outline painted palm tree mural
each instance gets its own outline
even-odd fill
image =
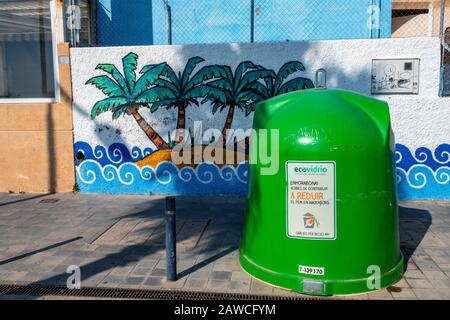
[[[197,56],[189,58],[182,70],[176,70],[165,62],[144,65],[137,74],[138,55],[132,52],[123,57],[121,70],[113,64],[107,63],[98,64],[94,70],[100,70],[103,74],[93,76],[86,81],[86,85],[93,85],[106,96],[101,100],[94,102],[89,107],[92,120],[105,112],[111,112],[113,122],[122,116],[133,118],[146,135],[150,144],[143,141],[141,145],[128,146],[117,141],[108,146],[92,145],[85,141],[77,141],[75,145],[77,180],[81,191],[94,192],[137,193],[208,194],[245,194],[247,178],[247,164],[239,155],[248,156],[242,150],[238,151],[237,145],[248,150],[248,138],[236,142],[231,139],[230,128],[241,127],[245,130],[251,126],[251,115],[257,103],[280,94],[313,87],[312,81],[303,77],[294,77],[305,69],[300,61],[288,61],[277,72],[248,60],[239,63],[234,69],[227,65],[206,65],[204,59]],[[220,163],[212,162],[203,154],[199,162],[179,163],[175,164],[174,151],[176,146],[185,147],[184,138],[178,134],[187,128],[186,120],[188,115],[190,119],[200,120],[205,113],[224,114],[225,120],[215,126],[220,132],[220,136],[215,138],[212,144],[214,150],[231,151],[234,155],[234,163]],[[164,134],[176,130],[175,140],[171,141],[171,134],[165,141],[161,132],[157,132],[145,118],[156,117],[164,124]],[[237,112],[243,112],[247,120],[235,125]],[[176,110],[176,124],[173,118],[165,114],[169,109]],[[200,150],[205,151],[209,145],[204,145],[202,138]],[[189,146],[189,152],[194,155],[196,146]],[[126,130],[121,130],[121,134],[127,135]],[[80,151],[83,156],[78,158]],[[214,118],[207,120],[215,122]]]
[[[173,108],[177,108],[178,114],[176,128],[178,132],[185,129],[186,115],[186,108],[191,105],[199,106],[198,99],[204,97],[208,94],[214,97],[218,93],[211,92],[210,88],[204,84],[213,78],[219,78],[225,76],[223,69],[214,65],[202,67],[198,72],[193,73],[198,64],[205,60],[197,56],[189,59],[183,71],[176,73],[171,66],[165,64],[160,78],[155,81],[156,86],[167,89],[164,96],[162,96],[155,102],[151,105],[151,112],[156,112],[159,108],[164,107],[168,109]],[[180,136],[178,136],[174,142],[180,142]]]
[[[314,88],[314,84],[310,79],[303,77],[297,77],[293,78],[288,81],[285,81],[288,77],[297,72],[301,71],[305,71],[305,67],[301,62],[297,61],[291,61],[282,65],[277,73],[275,77],[264,77],[264,85],[259,82],[253,83],[252,88],[256,90],[263,98],[264,100],[282,94],[294,91],[305,89]]]
[[[260,79],[268,79],[275,78],[274,72],[254,63],[250,61],[244,61],[239,64],[234,71],[228,66],[218,66],[223,70],[221,79],[210,81],[207,85],[210,89],[202,103],[210,102],[212,107],[212,113],[214,114],[218,111],[222,111],[227,109],[227,116],[219,140],[224,146],[227,142],[227,135],[231,127],[236,108],[246,112],[246,117],[252,112],[252,105],[257,102],[262,101],[264,97],[261,92],[254,89]]]
[[[139,109],[166,96],[168,90],[161,87],[148,87],[157,81],[160,75],[166,67],[165,63],[144,66],[140,72],[141,76],[136,80],[136,72],[138,55],[131,52],[122,58],[123,72],[123,76],[114,64],[98,64],[96,68],[105,72],[111,76],[101,75],[90,78],[86,83],[93,85],[102,91],[108,98],[98,101],[93,107],[91,111],[91,118],[93,119],[103,112],[111,111],[113,120],[117,119],[122,115],[132,115],[140,127],[155,146],[159,149],[167,149],[170,147],[163,139],[145,120],[140,114]]]

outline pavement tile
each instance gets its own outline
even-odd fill
[[[151,276],[161,276],[165,277],[166,275],[166,269],[164,268],[165,269],[160,268],[156,268],[151,271]]]
[[[273,287],[260,281],[252,278],[251,280],[250,287],[250,293],[256,294],[260,294],[262,295],[267,294],[271,294],[273,291]]]
[[[347,299],[352,300],[369,300],[369,295],[366,293],[361,293],[363,294],[358,294],[346,296]]]
[[[432,256],[433,261],[439,266],[442,264],[450,264],[450,257],[448,256]]]
[[[250,291],[250,285],[251,281],[249,280],[230,280],[229,283],[227,291],[230,292],[249,293]]]
[[[142,284],[146,278],[143,276],[126,276],[125,279],[124,284],[129,285],[131,285],[138,286]]]
[[[232,272],[228,271],[215,271],[213,270],[210,275],[210,279],[215,280],[227,281],[231,279]]]
[[[231,262],[225,263],[227,262],[215,262],[213,266],[213,271],[232,271],[233,267],[233,264]]]
[[[145,279],[146,280],[142,283],[141,287],[158,287],[158,288],[162,287],[162,283],[164,279],[164,277],[160,277],[150,276]]]
[[[148,268],[136,266],[129,274],[129,276],[149,276],[153,269],[152,268]]]
[[[419,270],[407,270],[404,275],[404,278],[409,279],[425,279],[425,275]]]
[[[407,270],[418,270],[418,268],[415,263],[411,260],[409,260],[407,264]]]
[[[19,280],[28,274],[27,272],[17,271],[15,271],[11,270],[7,272],[5,276],[9,283],[10,282],[14,282]]]
[[[368,295],[369,300],[392,300],[393,298],[392,294],[387,290],[385,289],[379,289],[381,290],[377,290],[367,293]]]
[[[112,275],[116,275],[125,276],[129,274],[133,269],[133,266],[118,266],[114,268],[113,268],[111,272]]]
[[[417,298],[413,290],[409,288],[401,288],[403,289],[399,292],[391,292],[391,293],[395,300],[402,300],[417,299]]]
[[[183,287],[185,284],[188,278],[184,277],[180,279],[179,279],[176,281],[169,281],[165,278],[163,278],[162,283],[163,288],[179,289]]]
[[[433,289],[427,289],[417,288],[413,288],[413,290],[418,299],[425,300],[436,300],[441,299],[441,294],[437,291]]]
[[[140,260],[137,264],[136,267],[140,267],[152,269],[155,267],[158,262],[158,260],[154,260],[142,259],[144,260]]]
[[[430,280],[430,284],[431,283],[433,288],[436,289],[446,289],[450,291],[450,279],[446,278],[448,279],[432,280]]]
[[[122,283],[125,282],[125,276],[112,275],[108,275],[100,282],[101,286],[112,286],[110,285],[117,287]]]
[[[419,288],[423,289],[426,288],[432,288],[432,285],[428,280],[424,279],[407,279],[406,281],[409,283],[410,287],[414,289]]]
[[[441,299],[450,300],[450,290],[448,288],[442,289],[438,288],[434,290],[438,293],[439,293]]]
[[[423,272],[426,278],[430,280],[449,280],[449,279],[444,272],[437,270],[425,270]]]
[[[209,279],[207,282],[205,290],[207,291],[216,292],[226,292],[228,287],[229,282],[220,280]]]
[[[198,279],[189,277],[186,282],[184,288],[187,290],[197,291],[201,291],[205,289],[207,283],[207,279]]]
[[[409,284],[407,283],[406,279],[402,278],[402,279],[393,285],[393,286],[401,288],[410,288]]]
[[[211,273],[211,271],[209,270],[203,270],[203,268],[196,270],[193,272],[189,274],[190,279],[191,278],[202,279],[208,279],[210,277]]]
[[[438,265],[436,263],[432,262],[416,262],[417,267],[422,271],[439,271],[440,269]]]
[[[240,270],[238,271],[232,271],[231,280],[250,280],[251,278],[251,276],[245,272]]]
[[[156,268],[161,269],[165,269],[166,267],[166,263],[165,259],[162,259],[158,261],[155,267]]]
[[[108,274],[105,272],[102,273],[99,273],[89,277],[90,278],[84,279],[82,277],[82,285],[85,286],[99,286]]]

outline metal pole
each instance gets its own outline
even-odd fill
[[[166,253],[166,277],[168,281],[177,281],[176,262],[176,218],[175,197],[166,197],[165,202],[165,231]]]
[[[75,38],[77,48],[79,45],[80,47],[80,41],[81,15],[81,9],[79,0],[76,0],[74,1],[75,5],[75,11],[76,15],[75,26]]]
[[[439,96],[444,96],[444,57],[446,48],[445,47],[446,43],[445,42],[444,28],[445,12],[445,0],[441,0],[440,25],[439,36],[441,43],[441,56],[440,77]]]
[[[373,37],[372,28],[373,30],[373,0],[370,0],[369,7],[369,39],[372,39]]]
[[[440,24],[440,37],[443,41],[444,37],[444,32],[445,10],[445,0],[441,0]]]
[[[250,12],[251,10],[250,19],[250,43],[253,43],[254,41],[254,15],[255,11],[254,4],[254,0],[250,0]]]
[[[73,17],[70,17],[70,22],[69,26],[70,30],[70,43],[72,47],[74,47],[76,46],[75,42],[74,31]],[[69,14],[74,14],[72,13],[74,2],[74,0],[69,0]]]
[[[89,8],[90,14],[89,18],[90,24],[90,31],[89,46],[96,46],[97,44],[97,16],[97,8],[96,1],[94,0],[90,0],[89,3]]]
[[[167,41],[170,46],[172,43],[172,25],[171,10],[171,6],[170,6],[168,1],[164,1],[165,5],[166,11],[167,37]]]

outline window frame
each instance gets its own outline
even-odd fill
[[[8,98],[0,97],[0,104],[15,104],[52,103],[56,103],[60,102],[60,96],[59,73],[59,68],[57,48],[56,33],[56,5],[55,0],[49,0],[50,14],[51,28],[52,48],[53,64],[54,84],[54,88],[55,96],[51,98]]]

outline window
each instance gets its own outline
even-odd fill
[[[52,1],[46,0],[0,0],[0,101],[7,102],[15,102],[12,100],[33,99],[55,99],[56,83],[55,51],[52,34],[52,18],[51,9]]]
[[[94,46],[96,43],[96,31],[95,24],[96,0],[63,0],[63,7],[65,27],[65,41],[70,43],[72,47],[87,46]]]

